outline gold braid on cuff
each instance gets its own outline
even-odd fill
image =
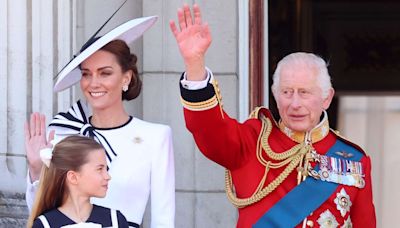
[[[218,101],[215,95],[213,97],[205,101],[197,102],[189,102],[185,100],[181,97],[181,102],[183,106],[187,109],[194,111],[200,111],[210,109],[218,105]]]
[[[202,111],[207,110],[213,108],[218,105],[219,105],[222,118],[224,118],[223,106],[222,99],[220,92],[219,85],[218,87],[218,82],[214,79],[211,83],[214,89],[215,95],[209,99],[204,101],[196,102],[192,102],[186,101],[182,96],[181,98],[181,102],[184,107],[185,108],[192,111]]]

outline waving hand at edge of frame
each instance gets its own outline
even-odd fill
[[[26,152],[30,173],[30,177],[32,182],[39,179],[40,174],[42,165],[43,164],[40,158],[40,150],[47,147],[52,147],[51,141],[54,139],[54,131],[51,131],[47,140],[46,137],[46,124],[45,115],[36,112],[31,114],[29,122],[30,123],[26,122],[24,127],[25,135],[25,146]]]

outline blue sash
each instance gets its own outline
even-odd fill
[[[294,227],[300,223],[305,218],[322,205],[335,191],[339,184],[331,182],[321,181],[308,176],[302,183],[294,188],[264,214],[256,223],[252,228],[263,228],[272,227],[277,228],[281,227],[283,228]],[[354,155],[353,157],[347,159],[349,160],[358,161],[363,157],[363,153],[357,150],[353,147],[346,144],[340,140],[336,140],[335,144],[330,148],[326,155],[332,157],[340,158],[335,152],[340,151],[345,151]],[[319,169],[316,165],[315,170]]]

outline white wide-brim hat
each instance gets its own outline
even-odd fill
[[[157,21],[158,16],[150,16],[148,17],[136,18],[122,24],[96,40],[82,51],[74,58],[59,72],[57,76],[57,80],[54,86],[54,92],[58,92],[68,88],[78,82],[81,78],[81,72],[78,66],[91,55],[110,42],[114,40],[123,40],[128,44],[141,37],[143,33],[153,25]]]

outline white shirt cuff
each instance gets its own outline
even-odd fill
[[[39,180],[37,180],[32,183],[30,176],[30,173],[28,168],[27,179],[26,177],[27,181],[26,197],[26,201],[29,211],[31,211],[34,201],[36,192],[38,188],[39,182]]]
[[[30,172],[28,168],[27,177],[27,186],[32,187],[37,187],[39,184],[39,179],[35,181],[32,182],[32,180],[30,176]]]
[[[180,81],[182,86],[186,89],[191,90],[197,90],[205,88],[209,82],[213,80],[213,74],[210,69],[206,67],[206,69],[207,75],[205,80],[201,81],[190,81],[186,79],[186,72],[184,72],[183,79]]]

